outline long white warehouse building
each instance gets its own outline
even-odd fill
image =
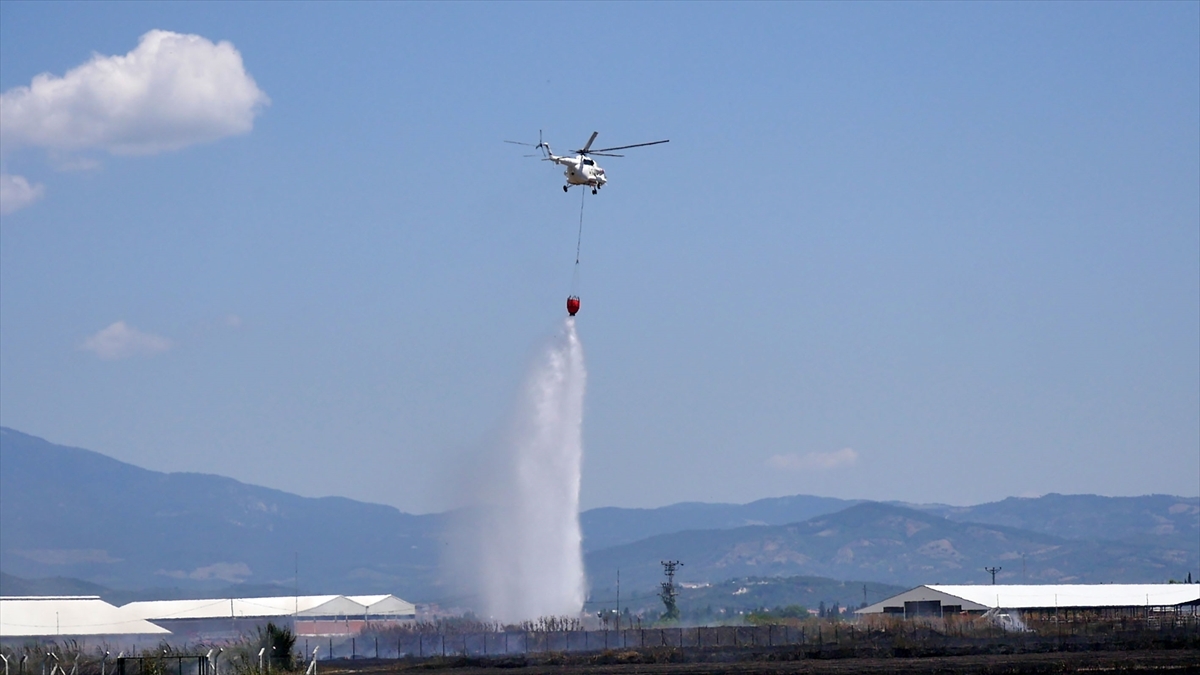
[[[29,638],[88,637],[113,639],[168,635],[169,631],[143,619],[124,609],[112,605],[95,596],[23,596],[19,597],[0,597],[0,638],[9,639]]]
[[[359,632],[369,623],[390,623],[414,620],[416,611],[413,604],[391,595],[350,596],[336,595],[316,595],[312,596],[283,596],[259,598],[236,598],[132,602],[121,607],[132,615],[167,628],[173,633],[190,636],[235,636],[269,621],[292,628],[297,635],[351,635]]]
[[[1027,611],[1053,611],[1057,609],[1155,611],[1172,610],[1195,614],[1200,603],[1200,584],[1080,584],[1076,585],[923,585],[858,610],[859,615],[884,614],[908,617],[919,616],[940,616],[953,613],[981,613],[991,609],[1007,609]]]

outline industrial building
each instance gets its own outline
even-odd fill
[[[344,636],[358,634],[369,624],[386,624],[415,620],[415,608],[413,604],[391,595],[353,596],[331,595],[310,596],[284,596],[260,598],[237,598],[133,602],[121,607],[132,615],[164,627],[179,636],[212,639],[237,638],[270,621],[291,629],[299,636]]]
[[[37,597],[0,597],[0,639],[7,643],[22,642],[32,639],[49,639],[70,638],[82,643],[137,644],[147,639],[156,640],[169,634],[168,630],[135,616],[128,611],[105,602],[97,596],[41,596]]]
[[[1065,611],[1088,611],[1114,615],[1141,616],[1153,613],[1200,614],[1200,584],[1079,584],[1075,585],[923,585],[858,610],[859,615],[888,615],[906,618],[922,616],[939,617],[955,614],[982,614],[993,609],[1049,614]]]

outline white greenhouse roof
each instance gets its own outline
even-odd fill
[[[414,615],[416,610],[413,605],[391,595],[357,596],[350,597],[339,595],[318,595],[314,596],[288,596],[257,598],[237,598],[132,602],[122,607],[138,617],[149,620],[208,619],[227,618],[314,617],[357,617],[379,615]]]
[[[1082,608],[1162,606],[1175,606],[1200,602],[1200,584],[1131,584],[1015,585],[937,585],[921,586],[861,609],[856,613],[867,614],[883,612],[885,607],[903,606],[904,602],[939,600],[942,605],[960,604],[963,610],[977,610],[993,608],[1022,609],[1063,607]]]
[[[0,597],[0,637],[82,636],[87,635],[129,635],[170,634],[166,630],[102,600],[97,596],[41,596],[37,597]]]
[[[930,585],[929,588],[990,607],[1012,608],[1091,607],[1173,606],[1200,601],[1200,584],[1109,584],[1077,585]]]
[[[346,596],[350,600],[365,606],[365,613],[368,617],[377,616],[415,616],[416,609],[414,604],[403,600],[393,595],[371,595],[367,596]]]
[[[330,616],[361,613],[361,607],[354,603],[348,603],[343,596],[333,595],[314,596],[283,596],[279,597],[149,601],[133,602],[123,606],[134,615],[147,620],[277,617],[296,616]]]

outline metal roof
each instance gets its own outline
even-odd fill
[[[361,614],[363,607],[338,595],[321,595],[317,596],[288,596],[257,598],[236,598],[131,602],[123,606],[135,616],[149,620],[275,617],[296,616],[332,616]]]
[[[18,637],[169,634],[169,631],[139,618],[124,609],[112,605],[95,596],[44,596],[40,597],[0,597],[0,637]]]
[[[881,613],[885,611],[885,607],[896,607],[903,608],[906,602],[920,602],[938,600],[943,606],[950,605],[959,605],[964,611],[983,611],[990,607],[941,591],[929,586],[921,586],[890,597],[883,601],[855,611],[856,613],[865,614]]]
[[[1009,608],[1096,607],[1171,606],[1200,602],[1200,584],[1097,584],[1093,585],[931,585],[930,588],[987,606]]]
[[[905,601],[940,600],[943,605],[960,604],[965,611],[994,608],[1014,609],[1130,607],[1153,606],[1174,606],[1200,603],[1200,584],[1126,584],[1022,585],[939,585],[920,586],[859,610],[860,614],[880,613],[887,607],[903,606]]]
[[[415,615],[415,606],[391,595],[357,596],[317,595],[313,596],[288,596],[257,598],[237,598],[132,602],[123,607],[139,618],[150,620],[238,618],[302,617],[325,617],[338,616],[357,617],[379,615]]]
[[[365,613],[368,617],[373,616],[415,616],[416,609],[414,604],[403,600],[393,595],[371,595],[369,596],[347,596],[348,599],[363,605],[366,609]]]

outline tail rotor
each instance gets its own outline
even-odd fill
[[[534,144],[518,141],[506,140],[503,142],[507,143],[537,148],[539,154],[528,154],[522,156],[526,157],[540,157],[544,159],[548,157],[549,151],[549,145],[543,141],[542,134],[542,130],[539,130],[539,138],[538,143]]]

